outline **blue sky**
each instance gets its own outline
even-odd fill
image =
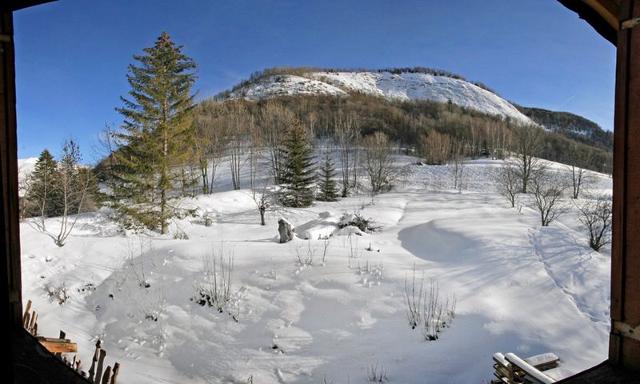
[[[292,1],[134,0],[60,0],[54,3],[19,11],[15,15],[19,140],[19,157],[35,156],[45,147],[57,152],[65,138],[72,137],[79,142],[88,162],[97,159],[97,134],[107,122],[118,126],[121,120],[114,108],[120,105],[119,97],[127,92],[126,69],[134,54],[151,45],[162,31],[167,31],[198,64],[197,97],[205,98],[230,87],[256,70],[274,66],[301,66],[378,68],[400,66],[422,66],[444,69],[487,84],[504,97],[519,104],[573,112],[593,120],[606,129],[612,129],[614,87],[615,49],[575,15],[553,0],[432,0]]]

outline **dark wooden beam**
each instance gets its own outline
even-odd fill
[[[18,205],[18,179],[16,127],[16,104],[13,29],[13,16],[11,11],[4,10],[0,12],[0,201],[0,256],[2,261],[0,265],[0,300],[2,300],[2,319],[10,341],[11,348],[15,345],[13,341],[16,336],[16,332],[22,327],[22,309],[19,230]],[[13,360],[13,351],[9,350],[10,359],[3,359],[10,364],[4,369],[11,383],[15,374]]]
[[[2,258],[2,298],[7,307],[2,310],[8,325],[19,328],[22,324],[22,311],[20,254],[18,203],[18,175],[17,152],[15,73],[14,61],[13,20],[11,12],[2,12],[0,16],[0,34],[5,37],[0,40],[0,181],[0,227],[0,254]]]
[[[619,20],[617,17],[619,10],[619,0],[557,0],[566,7],[577,13],[580,17],[589,23],[597,32],[614,45],[617,43],[617,32],[619,28]]]
[[[0,7],[3,11],[14,11],[29,7],[46,3],[51,2],[57,0],[3,0]]]
[[[611,329],[609,360],[612,364],[634,370],[640,370],[640,25],[634,28],[622,29],[618,32],[615,107],[614,140],[613,203],[613,220],[611,304],[612,331]],[[628,20],[640,16],[640,0],[623,0],[621,4],[619,20]]]

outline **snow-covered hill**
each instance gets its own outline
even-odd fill
[[[253,100],[278,96],[311,95],[330,95],[343,96],[356,92],[392,99],[405,101],[416,100],[427,100],[446,103],[450,101],[454,104],[488,114],[501,116],[525,124],[532,124],[531,120],[510,103],[494,93],[463,79],[448,76],[417,72],[353,72],[349,71],[341,72],[318,71],[305,73],[301,75],[281,74],[265,76],[255,81],[250,81],[228,93],[228,98],[242,98]]]
[[[601,254],[591,250],[578,224],[574,205],[566,200],[570,213],[548,227],[540,228],[538,214],[524,204],[520,210],[512,208],[494,190],[493,180],[501,160],[473,160],[464,164],[463,191],[453,190],[451,166],[416,165],[417,158],[398,156],[395,163],[404,170],[394,191],[376,196],[374,204],[366,193],[332,202],[317,202],[311,208],[273,210],[267,213],[267,226],[261,226],[251,190],[230,191],[229,163],[220,163],[215,193],[181,201],[184,208],[197,208],[200,215],[174,221],[169,235],[123,233],[104,211],[82,215],[66,245],[60,248],[28,222],[21,224],[24,300],[31,299],[39,315],[39,333],[56,336],[61,328],[79,347],[79,356],[88,370],[96,337],[103,340],[108,363],[121,362],[120,382],[126,383],[366,383],[373,367],[384,370],[390,383],[484,383],[491,379],[493,352],[514,352],[524,357],[550,351],[562,358],[560,367],[546,373],[558,379],[606,360],[609,328],[609,256],[606,248]],[[404,295],[406,282],[415,270],[419,278],[438,281],[441,292],[457,296],[456,318],[437,341],[425,342],[420,329],[409,328]],[[191,301],[198,283],[212,274],[209,263],[214,256],[234,257],[229,315]],[[342,214],[356,211],[375,220],[381,230],[359,236],[337,231],[328,240],[303,238],[305,233],[314,233],[336,224]],[[286,244],[277,243],[277,218],[284,217],[296,226],[301,236]],[[590,193],[610,192],[611,180],[607,175],[591,174]],[[568,175],[568,166],[548,162],[549,168]],[[55,231],[59,219],[47,219],[47,229]],[[248,166],[242,176],[243,187],[249,184]],[[268,167],[258,167],[263,173],[259,177],[268,179]],[[206,227],[203,218],[205,211],[213,223]],[[301,266],[300,256],[314,261]],[[57,304],[64,291],[67,297],[63,305]]]

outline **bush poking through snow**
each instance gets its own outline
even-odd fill
[[[450,327],[455,315],[456,300],[455,296],[444,298],[444,300],[440,294],[438,282],[431,280],[428,292],[425,292],[422,317],[423,321],[423,335],[426,341],[433,341],[438,339],[441,332],[444,328]]]
[[[385,383],[389,381],[388,376],[388,370],[384,368],[381,364],[379,367],[377,363],[375,365],[371,365],[368,370],[367,379],[369,383]]]
[[[443,297],[440,292],[438,283],[434,280],[430,280],[429,287],[425,289],[424,282],[424,277],[416,280],[416,271],[414,266],[411,281],[406,277],[404,292],[407,309],[407,317],[410,328],[414,329],[421,324],[423,336],[426,341],[433,341],[438,339],[440,334],[444,328],[450,327],[452,322],[455,317],[456,301],[455,295],[448,297]]]
[[[593,250],[598,251],[605,245],[610,243],[611,239],[612,209],[612,202],[605,196],[600,196],[595,200],[586,202],[578,207],[580,214],[579,220],[586,230],[589,237],[589,245]]]
[[[70,297],[67,289],[64,283],[59,286],[46,286],[45,289],[49,297],[52,302],[56,302],[60,305],[65,304]]]
[[[539,212],[542,226],[549,226],[550,223],[556,220],[567,211],[567,207],[561,201],[565,188],[565,186],[555,177],[546,171],[542,170],[534,178],[529,180],[533,195],[533,208]]]
[[[298,266],[309,266],[313,265],[313,261],[315,253],[315,249],[312,246],[310,240],[307,240],[307,245],[306,247],[299,245],[295,246],[295,250]]]
[[[382,263],[376,264],[371,263],[367,260],[362,266],[358,260],[357,271],[358,275],[362,276],[360,282],[362,286],[368,288],[379,285],[383,279],[383,273],[384,267]]]
[[[354,213],[346,213],[341,216],[338,226],[341,229],[350,226],[354,226],[364,232],[373,232],[379,230],[380,226],[376,226],[374,220],[370,218],[366,218],[358,213],[356,212]]]
[[[326,237],[322,238],[323,244],[323,250],[322,261],[322,265],[325,265],[326,261],[327,252],[330,245],[330,239],[328,236],[324,236]]]
[[[405,278],[404,293],[407,306],[407,317],[410,328],[415,329],[421,322],[422,307],[423,299],[424,277],[421,278],[418,285],[416,281],[416,273],[415,266],[414,264],[412,279],[410,283],[407,278]]]
[[[333,381],[329,380],[326,375],[322,378],[321,384],[333,384]]]
[[[220,313],[224,312],[231,299],[231,292],[232,282],[231,278],[233,270],[233,256],[224,257],[222,251],[218,258],[215,253],[210,258],[206,258],[203,262],[203,280],[196,285],[196,290],[193,301],[202,306],[214,307]]]
[[[128,248],[127,263],[134,275],[139,286],[143,288],[149,288],[150,284],[146,279],[144,265],[144,255],[151,251],[151,243],[149,239],[145,239],[141,235],[137,235],[137,245],[134,240],[135,239],[129,238],[127,244]]]
[[[176,240],[188,240],[189,238],[189,237],[186,232],[180,229],[178,229],[174,234],[173,238]]]

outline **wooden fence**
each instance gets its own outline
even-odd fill
[[[117,361],[113,366],[105,366],[106,351],[101,347],[101,340],[97,340],[92,362],[88,373],[83,370],[81,360],[77,358],[77,344],[66,338],[65,332],[61,330],[58,338],[49,338],[38,335],[38,327],[37,323],[38,315],[32,308],[32,303],[29,299],[23,317],[23,327],[41,343],[48,351],[52,353],[68,366],[87,379],[89,383],[96,384],[117,384],[117,379],[120,367],[120,365]],[[71,357],[67,355],[71,353],[75,354]]]

